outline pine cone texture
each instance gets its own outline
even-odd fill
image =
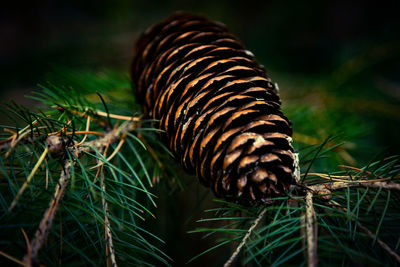
[[[286,190],[295,182],[294,152],[290,142],[292,133],[291,123],[282,113],[280,109],[281,102],[275,86],[255,59],[253,54],[245,49],[239,40],[229,32],[225,26],[220,23],[211,21],[201,16],[181,13],[177,13],[148,29],[138,41],[135,48],[135,55],[131,68],[131,75],[137,89],[137,95],[144,104],[146,113],[153,119],[159,120],[159,127],[163,130],[162,137],[176,158],[190,173],[195,173],[202,184],[211,187],[216,196],[245,204],[252,205],[261,201],[268,203],[270,198],[284,195]]]

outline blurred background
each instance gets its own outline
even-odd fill
[[[23,97],[36,88],[37,84],[52,79],[54,73],[65,68],[79,71],[112,69],[127,74],[133,54],[133,44],[143,30],[177,10],[193,11],[225,23],[266,68],[273,81],[279,84],[285,114],[293,121],[297,148],[320,143],[330,135],[337,136],[337,142],[346,141],[335,163],[362,166],[374,158],[399,153],[400,107],[400,1],[370,3],[366,1],[227,1],[161,1],[132,1],[126,0],[98,1],[34,1],[3,3],[0,12],[0,99],[6,102],[12,101],[33,107],[36,103]],[[204,205],[199,205],[199,199],[211,199],[210,194],[203,197],[208,191],[198,186],[193,178],[188,180],[188,192],[197,192],[188,200],[188,193],[177,191],[160,198],[161,205],[158,216],[164,219],[160,234],[167,242],[167,250],[178,266],[207,247],[198,236],[189,235],[185,232],[194,228],[194,222],[201,214]],[[0,123],[6,121],[0,113]],[[205,258],[203,262],[219,260]],[[335,167],[328,164],[320,168]]]
[[[289,100],[299,100],[317,105],[337,105],[351,114],[359,112],[373,129],[380,130],[374,141],[379,146],[394,152],[400,147],[395,126],[399,123],[400,75],[400,20],[398,14],[400,7],[399,1],[372,3],[364,1],[258,1],[251,0],[243,1],[136,1],[128,0],[106,1],[57,1],[28,1],[8,1],[2,4],[0,15],[0,72],[0,98],[6,101],[13,99],[19,103],[29,103],[23,96],[28,93],[39,83],[48,79],[47,75],[55,72],[57,68],[90,69],[112,68],[126,72],[133,55],[134,42],[145,28],[169,15],[172,11],[183,10],[204,14],[213,19],[224,22],[244,43],[267,69],[273,80],[279,83],[283,97]],[[377,121],[368,116],[378,116]]]

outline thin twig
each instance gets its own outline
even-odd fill
[[[307,250],[308,265],[309,267],[313,267],[317,266],[317,229],[314,220],[315,213],[313,205],[313,199],[312,201],[313,194],[309,191],[307,193],[305,198],[306,202],[306,214],[305,218],[306,228]]]
[[[49,175],[49,170],[47,161],[45,158],[46,170],[45,177],[46,181],[45,183],[45,187],[46,191],[48,189]]]
[[[6,152],[4,156],[6,159],[10,155],[13,150],[21,140],[25,139],[25,137],[29,135],[30,131],[29,131],[22,133],[23,134],[13,136],[12,139],[6,142],[1,144],[0,146],[0,150],[7,148],[9,148],[7,152]]]
[[[386,251],[393,257],[394,257],[397,262],[400,263],[400,256],[394,251],[384,242],[380,239],[367,228],[364,226],[359,222],[357,217],[353,217],[352,219],[356,222],[359,228],[363,231],[370,237],[374,240],[376,240],[381,247]],[[334,205],[340,207],[343,211],[347,212],[347,209],[342,207],[339,205]]]
[[[10,129],[5,128],[4,130],[13,134],[17,138],[25,131],[29,129],[28,134],[30,131],[30,129],[31,125],[27,125],[26,127],[17,132],[15,132]],[[32,123],[32,126],[36,125],[38,122],[38,120],[34,120]],[[9,141],[15,137],[13,136],[11,136],[6,140],[4,141]]]
[[[351,176],[347,175],[333,175],[321,173],[308,173],[309,177],[311,175],[320,177],[321,178],[328,180],[342,182],[358,182],[362,183],[375,182],[381,182],[395,179],[399,178],[398,176],[390,178],[384,178],[382,177],[378,179],[358,180],[351,180]],[[304,176],[304,174],[300,175],[303,176]]]
[[[11,153],[15,147],[23,141],[32,141],[29,135],[30,131],[28,131],[21,134],[17,139],[17,135],[13,135],[11,139],[10,140],[6,140],[0,143],[0,151],[4,149],[8,148],[8,150],[5,154],[4,158],[8,158],[8,157]],[[85,136],[89,134],[94,135],[100,136],[104,136],[104,134],[100,132],[96,131],[77,131],[73,132],[65,132],[64,134],[68,135],[72,135],[85,134]],[[62,132],[60,129],[60,131],[48,133],[47,135],[50,136],[54,135],[59,136],[60,136]],[[39,136],[36,133],[32,136],[37,137]],[[42,127],[45,128],[47,127]]]
[[[394,257],[397,262],[400,263],[400,256],[394,251],[385,243],[380,239],[376,237],[376,235],[372,233],[369,229],[365,227],[358,221],[357,220],[357,224],[360,228],[362,230],[369,236],[374,240],[376,240],[381,247],[393,257]]]
[[[378,188],[382,188],[390,190],[400,190],[400,185],[399,183],[389,182],[367,182],[362,181],[358,181],[337,182],[331,183],[324,183],[324,184],[308,186],[308,188],[314,192],[314,194],[318,194],[320,192],[326,193],[326,189],[330,191],[344,188],[353,187],[365,187]]]
[[[28,186],[35,174],[44,160],[49,150],[48,146],[46,146],[45,149],[33,168],[31,172],[26,180],[20,189],[10,205],[8,212],[11,212],[18,202],[19,198],[21,197],[25,190]]]
[[[230,267],[240,252],[242,248],[245,244],[247,240],[250,236],[252,232],[259,223],[266,212],[268,208],[264,208],[260,213],[251,226],[244,237],[243,238],[241,242],[234,252],[228,260],[224,265],[224,267]]]
[[[9,150],[5,154],[5,158],[7,158],[13,150],[17,144],[18,144],[23,140],[27,139],[28,136],[31,132],[29,124],[28,126],[9,137],[8,139],[0,142],[0,150],[7,149]],[[93,114],[103,117],[107,117],[125,121],[132,122],[139,122],[140,118],[138,117],[126,116],[114,114],[107,114],[106,112],[95,110]],[[72,134],[72,132],[67,132],[69,124],[72,123],[70,119],[62,129],[57,132],[49,133],[49,135],[58,135],[64,132],[67,134]],[[77,131],[73,134],[86,134],[84,135],[90,134],[102,136],[102,133],[94,131]],[[82,113],[82,112],[71,110],[68,111],[72,113],[79,115],[83,117],[89,117],[91,116],[86,114],[87,112]],[[36,120],[31,124],[33,125],[38,124]],[[90,118],[94,120],[94,118]]]
[[[112,267],[117,267],[117,265],[114,248],[113,244],[112,233],[110,227],[110,222],[108,217],[109,215],[108,208],[108,204],[106,200],[105,201],[105,196],[106,188],[104,180],[105,180],[103,168],[103,166],[101,166],[100,183],[101,183],[102,193],[101,191],[102,202],[104,214],[104,222],[106,245],[106,258],[110,257],[109,258]],[[107,266],[109,266],[109,262],[107,260]]]
[[[373,175],[376,177],[378,177],[378,179],[368,179],[367,175],[360,175],[361,178],[365,178],[367,180],[360,180],[362,179],[355,180],[351,180],[354,178],[350,175],[335,175],[319,173],[313,173],[311,174],[325,179],[326,179],[338,181],[342,181],[369,182],[381,182],[400,178],[400,176],[396,176],[388,178],[382,177],[374,174],[367,171],[364,172],[369,175]],[[334,179],[337,178],[339,179]]]
[[[82,145],[78,148],[76,148],[77,153],[84,152],[84,151],[88,152],[92,150],[91,147],[99,148],[104,147],[109,143],[113,143],[120,139],[123,134],[123,132],[128,132],[133,131],[136,127],[136,123],[132,122],[128,122],[121,125],[118,129],[114,131],[114,130],[110,131],[103,136],[103,137],[90,141],[89,141]]]
[[[70,161],[66,160],[63,170],[61,171],[60,178],[57,184],[52,198],[49,204],[49,208],[47,209],[37,230],[34,238],[31,242],[31,249],[32,247],[31,255],[25,255],[24,262],[31,265],[33,259],[36,259],[39,251],[43,244],[46,239],[53,222],[55,214],[59,206],[60,201],[62,198],[70,179],[70,172],[72,165]]]

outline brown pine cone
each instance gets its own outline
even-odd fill
[[[268,203],[270,198],[285,195],[285,191],[296,182],[295,173],[295,154],[291,144],[292,131],[290,122],[282,113],[280,109],[281,102],[275,86],[268,77],[264,69],[255,59],[253,54],[244,48],[240,41],[228,31],[223,24],[209,20],[201,16],[183,13],[177,13],[148,29],[136,44],[135,55],[131,68],[131,76],[136,86],[139,99],[144,103],[146,113],[152,118],[158,120],[160,129],[164,131],[162,137],[174,155],[189,172],[195,173],[202,184],[211,187],[216,196],[245,204],[253,205],[261,201]]]

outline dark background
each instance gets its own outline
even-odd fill
[[[130,0],[104,1],[64,1],[34,1],[3,2],[0,12],[0,99],[7,102],[13,99],[19,103],[33,105],[24,96],[34,89],[37,83],[43,83],[61,67],[75,69],[95,69],[110,68],[126,72],[133,55],[134,42],[145,28],[178,10],[182,10],[205,14],[212,19],[224,22],[244,43],[267,69],[272,79],[281,86],[283,99],[291,100],[324,108],[329,105],[335,106],[335,110],[356,113],[375,132],[369,141],[373,147],[385,150],[396,154],[400,146],[397,130],[400,123],[400,1],[261,1],[210,1],[134,1]]]
[[[12,100],[32,107],[35,103],[24,98],[39,83],[45,81],[60,68],[100,70],[106,68],[127,72],[133,53],[134,42],[145,28],[177,10],[193,11],[225,23],[268,70],[271,77],[280,84],[282,99],[292,110],[298,107],[315,107],[317,111],[310,119],[310,126],[295,122],[305,120],[292,115],[295,132],[319,136],[316,132],[339,130],[346,132],[358,132],[350,135],[359,148],[351,154],[361,163],[366,162],[378,153],[395,154],[399,152],[400,98],[400,1],[379,1],[372,3],[361,1],[185,1],[53,1],[49,0],[3,3],[0,11],[0,99],[6,102]],[[161,227],[154,220],[154,227],[167,242],[167,252],[174,258],[176,266],[183,264],[197,253],[205,250],[210,244],[196,236],[189,235],[185,232],[196,227],[194,223],[203,208],[197,204],[206,191],[195,183],[188,183],[189,193],[177,192],[167,196],[161,196],[158,216],[162,221]],[[200,266],[218,259],[206,257],[196,262]],[[319,109],[326,117],[318,117]]]
[[[53,71],[55,66],[72,67],[109,67],[127,69],[133,54],[133,43],[140,33],[148,26],[177,10],[191,11],[204,14],[213,19],[224,22],[246,45],[268,69],[293,74],[312,75],[330,72],[336,66],[357,53],[366,53],[377,45],[397,44],[400,39],[399,1],[388,2],[382,1],[371,3],[367,1],[185,1],[130,1],[126,0],[110,1],[14,1],[3,3],[0,13],[0,66],[2,78],[0,84],[2,91],[29,87],[44,79],[46,73]],[[399,71],[390,65],[381,70],[398,82]],[[393,57],[399,57],[398,48]]]

